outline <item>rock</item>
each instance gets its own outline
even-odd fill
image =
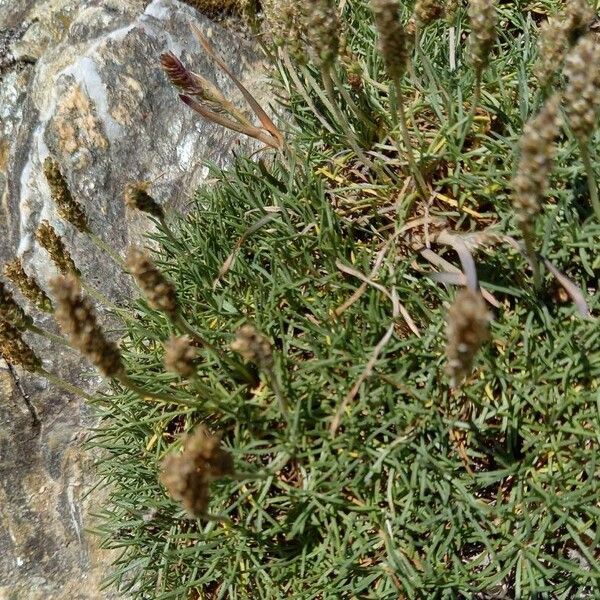
[[[28,270],[45,286],[56,273],[45,251],[35,243],[34,231],[42,220],[49,220],[61,234],[88,282],[112,299],[125,299],[130,292],[128,278],[96,246],[58,218],[42,173],[43,160],[49,155],[56,157],[76,198],[86,207],[92,227],[115,251],[122,253],[127,243],[138,241],[150,223],[143,215],[126,213],[122,199],[123,187],[132,180],[149,180],[151,193],[170,210],[184,210],[192,193],[207,175],[204,159],[223,166],[231,160],[233,149],[243,137],[203,121],[182,104],[158,67],[158,55],[169,48],[197,71],[214,80],[230,98],[239,98],[231,82],[216,69],[198,47],[188,26],[191,19],[212,34],[213,43],[250,89],[257,89],[257,60],[249,43],[217,26],[178,0],[0,0],[0,231],[0,263],[18,253]],[[90,524],[86,511],[90,503],[98,505],[95,495],[84,502],[81,497],[95,482],[89,458],[80,447],[93,417],[84,403],[35,377],[13,372],[0,362],[0,599],[110,598],[98,586],[111,557],[101,553],[85,530]],[[27,336],[28,341],[44,359],[45,367],[67,380],[93,389],[101,380],[75,354],[48,344],[42,337]],[[40,425],[34,427],[23,396],[28,396],[39,415]],[[52,319],[36,314],[37,324],[56,332]]]

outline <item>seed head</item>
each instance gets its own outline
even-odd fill
[[[159,219],[164,218],[164,212],[162,207],[155,201],[153,197],[148,194],[146,185],[142,183],[130,183],[125,187],[124,199],[126,206],[131,209],[135,209],[151,215]]]
[[[535,217],[541,209],[541,203],[547,191],[555,153],[555,140],[558,134],[558,117],[559,97],[553,96],[544,106],[540,112],[525,125],[520,142],[520,158],[516,175],[513,181],[513,190],[512,201],[515,212],[517,224],[526,236],[530,234]]]
[[[480,74],[488,65],[492,48],[496,40],[496,12],[494,0],[470,0],[469,7],[469,14],[471,26],[470,45],[470,49],[471,61],[476,72]]]
[[[147,254],[139,249],[132,247],[129,251],[127,259],[127,264],[132,274],[145,295],[151,307],[167,314],[171,319],[177,316],[179,307],[178,303],[177,294],[174,286],[159,270]]]
[[[438,19],[444,14],[444,6],[442,0],[417,0],[414,11],[416,19],[420,24],[425,25],[429,24]]]
[[[568,83],[564,96],[564,104],[567,120],[575,136],[583,143],[587,143],[597,124],[600,108],[600,46],[592,35],[588,35],[581,38],[566,58],[564,73],[568,79]]]
[[[63,219],[70,223],[82,233],[89,233],[89,228],[87,220],[87,216],[79,203],[75,201],[69,189],[65,178],[61,172],[58,163],[50,157],[47,157],[44,162],[43,168],[45,176],[51,191],[51,195],[56,205],[58,213]]]
[[[41,369],[42,365],[41,361],[32,349],[22,338],[21,331],[11,323],[0,318],[0,355],[8,362],[14,365],[18,365],[32,373],[36,373]]]
[[[445,11],[446,19],[449,24],[454,24],[459,8],[461,4],[460,0],[446,0],[445,5]]]
[[[379,34],[379,47],[389,76],[394,80],[400,79],[405,72],[409,56],[410,41],[407,32],[403,26],[399,14],[399,5],[397,0],[371,0],[371,6],[374,16],[375,24]]]
[[[451,386],[455,387],[470,373],[475,355],[479,349],[487,340],[489,336],[489,324],[491,320],[491,316],[480,293],[467,289],[463,289],[458,293],[454,302],[450,308],[447,317],[446,335],[447,339],[446,351],[447,361],[446,369],[451,381]]]
[[[242,356],[246,360],[255,364],[262,369],[270,369],[273,364],[273,354],[270,342],[266,337],[256,330],[254,326],[250,325],[246,325],[238,330],[235,341],[231,344],[231,349]]]
[[[185,438],[183,450],[180,454],[172,453],[167,455],[163,461],[160,479],[172,498],[181,502],[188,512],[195,516],[200,516],[206,513],[210,497],[209,486],[212,481],[230,475],[234,475],[233,461],[231,455],[221,447],[221,437],[210,433],[207,428],[201,425]]]
[[[538,47],[538,59],[533,71],[542,86],[546,86],[551,82],[554,75],[560,68],[568,51],[587,28],[594,18],[594,12],[585,0],[569,0],[566,7],[562,12],[546,21],[540,28]]]
[[[178,337],[172,336],[165,344],[165,348],[164,363],[167,370],[185,377],[189,377],[196,372],[197,352],[188,336]]]
[[[16,301],[4,283],[0,281],[0,318],[10,323],[19,330],[25,330],[28,326],[32,324],[32,318],[26,314],[23,309]]]
[[[283,47],[298,63],[302,64],[306,63],[305,37],[303,33],[304,29],[306,6],[302,3],[295,0],[261,0],[261,6],[266,22],[268,31],[270,31],[273,42],[276,47]]]
[[[334,0],[313,0],[311,7],[305,11],[304,17],[306,21],[305,28],[309,42],[315,51],[321,65],[325,67],[331,66],[338,56],[340,41],[339,37],[341,28],[336,5]]]
[[[47,221],[43,221],[39,226],[36,232],[36,238],[39,244],[49,253],[52,260],[61,273],[64,275],[72,274],[78,277],[80,276],[80,272],[75,265],[70,254],[67,250],[62,239],[51,225]]]
[[[55,317],[64,333],[69,337],[71,343],[93,364],[107,377],[117,377],[124,372],[121,355],[116,344],[106,339],[104,331],[98,323],[93,304],[89,298],[82,295],[77,279],[70,277],[59,277],[51,282],[51,287],[56,301]]]
[[[52,303],[46,294],[42,289],[34,277],[28,276],[24,270],[20,259],[16,258],[4,265],[4,274],[19,290],[23,296],[44,312],[52,312]]]

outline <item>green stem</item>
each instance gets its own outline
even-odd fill
[[[51,333],[36,326],[32,324],[27,326],[27,329],[34,334],[39,335],[45,337],[51,341],[60,344],[64,346],[71,347],[68,341],[62,337]]]
[[[578,142],[586,173],[590,199],[596,217],[600,222],[600,202],[598,192],[598,186],[596,180],[592,161],[587,143],[583,140],[579,139]]]
[[[190,406],[195,406],[196,402],[189,402],[177,398],[175,394],[169,395],[147,391],[135,383],[124,373],[116,377],[118,381],[125,387],[134,392],[143,399],[149,399],[163,401],[172,404],[182,404]]]
[[[418,25],[415,32],[415,42],[418,56],[421,62],[430,87],[434,92],[437,100],[440,95],[443,95],[447,105],[450,103],[450,99],[437,78],[433,69],[431,62],[421,47],[421,29]],[[442,119],[443,115],[437,106],[435,111],[439,118]],[[435,103],[439,105],[439,101]]]
[[[368,127],[372,129],[374,125],[371,118],[361,109],[358,106],[354,101],[333,67],[330,72],[333,81],[335,85],[347,104],[359,119]]]
[[[112,260],[120,267],[125,270],[127,269],[125,262],[117,253],[113,250],[97,235],[91,232],[88,232],[88,236],[96,246],[109,255]]]
[[[414,152],[410,139],[408,128],[406,115],[403,103],[403,96],[401,90],[399,79],[394,79],[394,86],[396,95],[398,119],[402,137],[405,148],[405,154],[409,167],[411,173],[423,198],[427,199],[429,195],[429,190],[415,159]]]
[[[81,286],[87,293],[91,297],[101,304],[102,304],[117,314],[121,314],[121,309],[113,303],[104,295],[86,282],[81,278],[79,279]]]
[[[533,275],[534,288],[536,291],[540,290],[542,282],[540,269],[537,254],[534,248],[534,240],[532,232],[529,230],[522,230],[526,255],[531,266]]]
[[[467,136],[470,132],[481,98],[482,76],[482,72],[477,72],[476,76],[475,87],[471,106],[461,137],[458,147],[458,152],[461,152]]]
[[[228,356],[222,351],[206,340],[182,315],[178,315],[173,321],[174,325],[183,333],[189,335],[191,338],[211,352],[216,358],[229,366],[233,371],[241,373],[248,383],[252,384],[256,383],[256,379],[245,365],[236,361]]]
[[[84,390],[77,386],[71,384],[65,381],[59,377],[49,372],[42,368],[38,369],[38,374],[44,377],[51,383],[57,387],[63,390],[77,395],[89,401],[93,401],[93,397],[85,392]]]
[[[334,84],[330,72],[332,67],[323,67],[322,75],[323,77],[324,88],[329,101],[329,106],[346,136],[348,142],[354,152],[365,166],[372,170],[377,170],[374,164],[364,153],[359,146],[356,136],[352,131],[347,120],[337,104],[334,91]]]
[[[274,369],[271,367],[266,370],[267,376],[271,387],[273,392],[277,399],[283,416],[285,420],[289,422],[289,406],[285,397],[281,389],[280,384]]]
[[[164,232],[172,243],[177,244],[178,240],[177,239],[168,225],[164,216],[158,218],[160,224]]]

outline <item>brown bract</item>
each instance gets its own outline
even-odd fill
[[[26,342],[22,338],[21,331],[11,323],[0,318],[0,354],[5,360],[11,364],[20,366],[26,370],[33,373],[38,372],[41,368],[42,364],[40,359]]]

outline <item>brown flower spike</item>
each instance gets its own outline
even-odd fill
[[[38,372],[42,366],[41,360],[39,358],[31,348],[22,338],[21,331],[10,323],[0,318],[0,354],[5,360],[11,364],[20,366],[29,372],[34,373]]]
[[[124,198],[125,204],[128,208],[141,211],[160,219],[164,219],[164,213],[163,209],[156,201],[153,197],[148,194],[146,185],[142,183],[130,183],[125,187]]]
[[[160,479],[171,497],[180,502],[189,513],[195,516],[200,516],[206,513],[210,497],[209,485],[212,481],[234,474],[233,461],[231,455],[221,447],[221,437],[217,435],[212,435],[205,426],[200,425],[190,434],[186,436],[181,453],[172,453],[166,456],[162,464],[162,471]]]
[[[476,72],[479,74],[488,66],[491,51],[496,40],[496,10],[493,0],[470,0],[469,5],[469,14],[471,27],[470,44],[470,49],[471,61]]]
[[[593,20],[595,15],[586,0],[569,0],[563,11],[557,15],[548,19],[540,28],[537,63],[534,68],[534,73],[542,86],[546,86],[551,82],[554,75],[560,68],[568,51]]]
[[[371,0],[371,6],[379,36],[379,46],[389,76],[394,80],[400,79],[406,70],[410,52],[410,43],[409,36],[402,24],[399,13],[399,5],[397,0]]]
[[[128,253],[127,260],[127,265],[135,279],[145,295],[150,306],[155,309],[163,312],[168,315],[171,319],[175,319],[178,315],[179,308],[176,290],[173,284],[164,276],[145,252],[137,248],[131,247]]]
[[[259,368],[268,370],[272,367],[274,362],[272,349],[269,340],[251,325],[246,325],[238,330],[235,341],[231,345],[231,349],[242,356],[246,361],[256,364]]]
[[[564,96],[564,106],[567,119],[573,132],[580,142],[586,144],[597,125],[600,108],[600,45],[593,35],[582,37],[566,58],[564,73],[568,79],[568,83]]]
[[[454,302],[448,311],[446,331],[447,343],[446,348],[447,364],[446,368],[452,387],[456,387],[470,373],[475,355],[480,348],[487,340],[489,336],[489,324],[491,320],[491,316],[480,293],[469,289],[463,289],[458,293]]]
[[[75,201],[69,189],[65,178],[61,172],[58,164],[53,158],[49,157],[44,160],[43,171],[51,191],[51,195],[56,205],[59,215],[82,233],[89,233],[89,228],[86,215],[79,203]]]
[[[341,27],[335,2],[332,0],[312,0],[310,9],[305,12],[305,17],[306,21],[305,26],[308,38],[321,64],[326,67],[331,66],[338,56],[340,45],[340,35]]]
[[[541,208],[541,203],[547,191],[555,152],[555,140],[559,132],[558,119],[559,98],[555,96],[546,103],[538,115],[533,118],[525,125],[520,142],[520,158],[516,175],[513,181],[513,190],[512,201],[515,212],[517,224],[525,236],[530,235],[534,220]]]
[[[444,14],[444,6],[442,0],[417,0],[414,11],[415,16],[418,22],[424,25],[429,24],[438,19]]]
[[[173,336],[165,343],[165,351],[164,360],[165,368],[169,371],[180,375],[184,377],[191,377],[196,371],[196,362],[198,357],[196,349],[192,344],[190,338],[186,336],[179,337]]]
[[[20,259],[15,258],[4,265],[4,274],[18,289],[23,296],[41,310],[45,312],[52,312],[52,304],[50,300],[38,283],[34,277],[30,276],[25,272]]]
[[[52,260],[60,272],[64,275],[72,274],[79,277],[80,273],[66,248],[62,239],[51,225],[46,221],[42,221],[36,232],[36,239],[41,246],[49,253]]]
[[[60,277],[51,282],[52,290],[56,298],[56,304],[55,317],[64,332],[69,338],[72,344],[76,348],[107,377],[118,377],[124,373],[121,355],[116,344],[106,339],[103,329],[98,323],[93,304],[90,299],[84,296],[81,292],[78,281],[73,277]]]
[[[9,322],[19,330],[25,330],[28,326],[32,324],[32,318],[26,314],[23,309],[15,300],[12,295],[3,282],[0,281],[0,318]]]

